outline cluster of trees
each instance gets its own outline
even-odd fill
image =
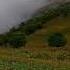
[[[57,14],[58,13],[64,17],[65,16],[70,16],[70,3],[68,2],[69,3],[61,4],[58,8]]]
[[[17,32],[15,33],[3,35],[0,36],[0,46],[6,46],[4,47],[11,46],[9,47],[19,48],[21,46],[25,46],[26,42],[26,38],[24,34],[19,32]]]
[[[49,34],[48,40],[48,44],[49,46],[58,47],[65,46],[67,41],[64,35],[60,33],[54,33],[50,35]]]

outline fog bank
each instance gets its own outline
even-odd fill
[[[0,33],[2,33],[7,31],[13,26],[14,26],[27,19],[32,15],[30,14],[36,13],[34,12],[45,5],[49,4],[50,3],[54,1],[52,0],[0,0]]]

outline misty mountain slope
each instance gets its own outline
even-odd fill
[[[0,46],[0,69],[3,70],[70,70],[70,4],[68,3],[67,3],[64,5],[59,6],[55,11],[55,9],[49,10],[49,12],[45,13],[45,11],[41,13],[43,14],[41,15],[36,17],[32,17],[34,18],[27,20],[29,21],[23,22],[21,23],[17,29],[13,28],[8,31],[11,31],[5,34],[8,34],[5,36],[9,37],[7,35],[9,34],[11,35],[13,33],[19,34],[17,33],[22,33],[26,35],[26,45],[18,48],[16,48],[9,46],[5,47],[7,46]],[[50,47],[48,44],[47,39],[50,33],[51,34],[55,32],[58,32],[63,34],[66,37],[67,41],[66,45],[62,47]],[[28,24],[23,24],[26,23]],[[53,11],[54,10],[54,13]],[[49,16],[46,16],[47,15]]]
[[[32,14],[33,14],[40,8],[46,5],[48,5],[52,3],[62,3],[60,2],[64,3],[66,1],[70,1],[68,0],[0,0],[0,33],[5,33],[3,32],[9,31],[10,27],[11,29],[12,27],[17,25],[21,23],[20,22],[24,21],[30,18],[31,18]]]
[[[56,70],[54,69],[59,70],[69,70],[70,68],[70,17],[66,17],[62,18],[58,17],[48,22],[49,23],[47,26],[47,23],[44,24],[42,28],[43,29],[38,30],[34,33],[30,35],[27,39],[27,43],[25,47],[17,48],[19,49],[7,48],[0,48],[0,56],[1,66],[2,64],[1,69],[4,70],[5,67],[7,69],[5,70],[11,69],[15,70],[14,69],[20,70],[24,69],[25,70],[31,69],[29,70],[37,70],[41,69],[39,70],[44,70],[44,68],[49,70],[53,70],[51,69]],[[54,47],[52,47],[48,46],[46,39],[46,38],[48,35],[49,34],[54,32],[59,32],[65,35],[67,39],[67,44],[63,47],[58,48]]]
[[[46,23],[48,24],[47,22],[57,17],[61,16],[60,17],[66,17],[66,16],[70,16],[70,3],[68,2],[63,4],[58,4],[57,6],[56,4],[53,4],[53,6],[52,5],[47,7],[47,8],[46,7],[44,9],[41,9],[42,11],[39,11],[36,15],[32,17],[31,19],[28,20],[19,24],[18,28],[15,28],[14,31],[13,28],[12,29],[11,28],[9,32],[11,33],[13,29],[13,32],[16,32],[17,31],[17,32],[22,32],[22,33],[25,33],[27,35],[28,31],[29,33],[31,32],[34,33],[37,30],[43,27],[41,26]],[[55,8],[54,6],[56,6]],[[31,30],[31,31],[30,30]],[[29,32],[30,31],[30,32]]]

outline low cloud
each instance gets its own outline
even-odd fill
[[[20,23],[21,21],[25,20],[30,17],[32,13],[33,13],[39,8],[47,4],[48,2],[48,0],[0,0],[0,33],[2,33],[8,31],[8,29],[15,25]]]

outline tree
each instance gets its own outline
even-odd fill
[[[26,42],[26,38],[24,34],[20,33],[14,33],[11,35],[10,36],[8,39],[8,44],[14,47],[14,48],[18,48],[22,46],[25,46]]]
[[[49,46],[60,47],[65,45],[66,43],[66,38],[60,33],[54,33],[48,37],[48,44]]]
[[[2,35],[4,34],[0,35],[0,46],[6,46],[7,43],[7,39],[6,35]]]

